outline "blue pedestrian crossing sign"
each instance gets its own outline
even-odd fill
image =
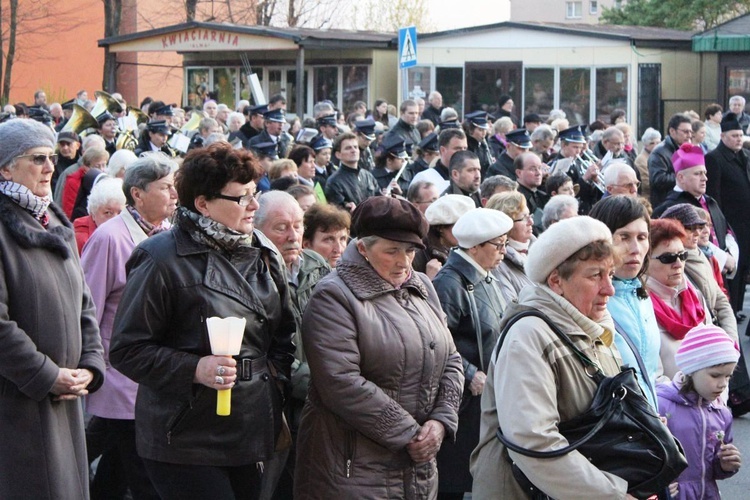
[[[398,46],[399,56],[399,68],[402,69],[417,66],[417,33],[415,25],[410,27],[402,28],[399,29],[399,42]]]

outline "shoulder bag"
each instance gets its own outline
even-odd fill
[[[583,368],[597,382],[597,389],[589,409],[581,415],[559,424],[559,431],[568,440],[569,445],[560,449],[548,451],[537,451],[526,449],[505,439],[499,427],[496,435],[506,448],[522,455],[539,459],[548,459],[562,456],[576,450],[584,456],[599,469],[614,474],[628,482],[628,493],[637,498],[645,498],[662,493],[688,465],[681,445],[659,418],[646,399],[636,378],[634,369],[626,368],[613,377],[604,375],[598,365],[576,346],[570,338],[540,312],[531,310],[518,313],[506,324],[496,350],[500,349],[510,327],[521,318],[532,316],[541,318],[581,362]],[[517,466],[513,464],[513,474],[532,499],[547,499],[551,498],[534,486]]]

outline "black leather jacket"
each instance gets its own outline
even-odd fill
[[[255,247],[238,249],[230,257],[193,240],[185,230],[176,225],[172,230],[152,237],[136,248],[127,264],[128,279],[115,320],[110,355],[112,366],[140,384],[136,404],[136,442],[139,455],[147,459],[179,464],[226,466],[250,464],[271,458],[281,426],[282,395],[273,378],[270,365],[288,380],[294,352],[293,338],[295,325],[283,263],[274,246],[259,232],[255,232]],[[197,365],[201,357],[212,354],[205,320],[212,316],[224,317],[233,316],[247,319],[245,334],[238,359],[238,380],[232,391],[231,416],[216,416],[216,391],[193,381]]]

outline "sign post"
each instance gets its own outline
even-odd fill
[[[399,28],[398,41],[399,68],[402,72],[402,99],[408,98],[408,75],[407,68],[413,67],[417,65],[417,32],[415,26]]]

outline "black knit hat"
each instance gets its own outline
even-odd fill
[[[721,126],[721,131],[725,132],[733,130],[743,130],[739,122],[736,114],[732,112],[728,112],[722,117]]]

